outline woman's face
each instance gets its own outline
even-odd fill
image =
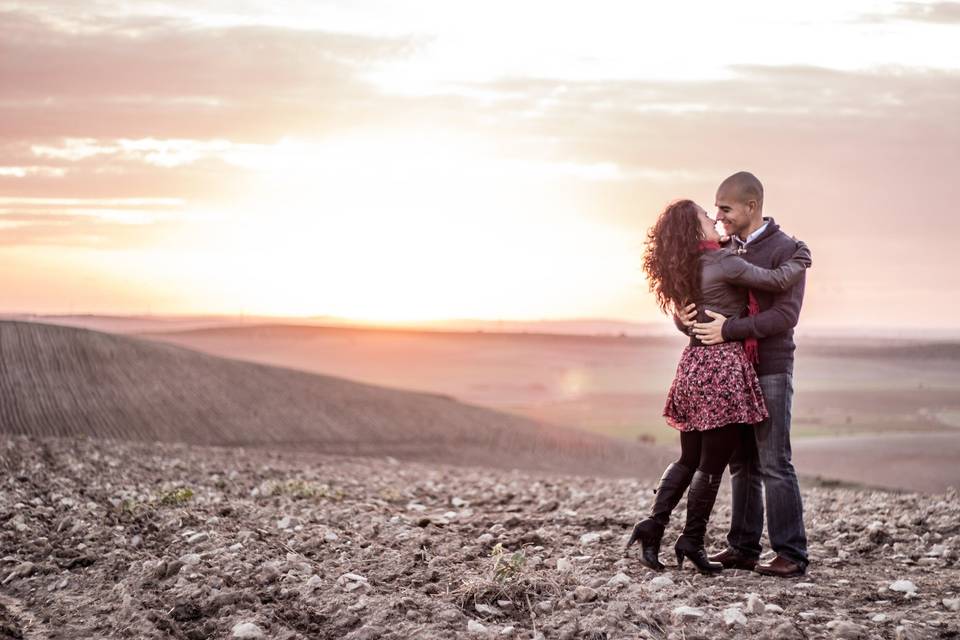
[[[721,237],[716,228],[716,221],[710,218],[705,210],[698,206],[698,218],[700,222],[703,238],[706,241],[711,241],[718,242]]]

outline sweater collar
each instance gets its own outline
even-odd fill
[[[743,242],[738,236],[733,236],[734,241],[738,247],[744,247],[748,244],[754,244],[761,241],[776,232],[780,228],[772,217],[763,217],[764,223]]]

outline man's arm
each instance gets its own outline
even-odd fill
[[[739,341],[751,337],[759,339],[785,332],[797,325],[803,298],[805,286],[806,274],[804,273],[799,282],[790,289],[775,296],[773,304],[770,308],[751,317],[729,318],[723,323],[722,334],[724,341]]]

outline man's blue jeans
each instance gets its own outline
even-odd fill
[[[793,388],[791,373],[764,375],[759,378],[769,416],[764,422],[754,425],[744,425],[741,445],[730,463],[732,495],[732,511],[731,526],[727,539],[729,546],[752,558],[758,558],[762,549],[760,542],[764,523],[764,506],[766,511],[770,544],[775,552],[805,568],[808,564],[806,535],[803,520],[802,502],[796,473],[791,461],[790,429]]]

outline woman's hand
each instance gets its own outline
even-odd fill
[[[681,324],[686,327],[688,334],[692,336],[693,327],[696,321],[697,314],[696,305],[695,303],[691,303],[682,308],[674,306],[674,314]]]

